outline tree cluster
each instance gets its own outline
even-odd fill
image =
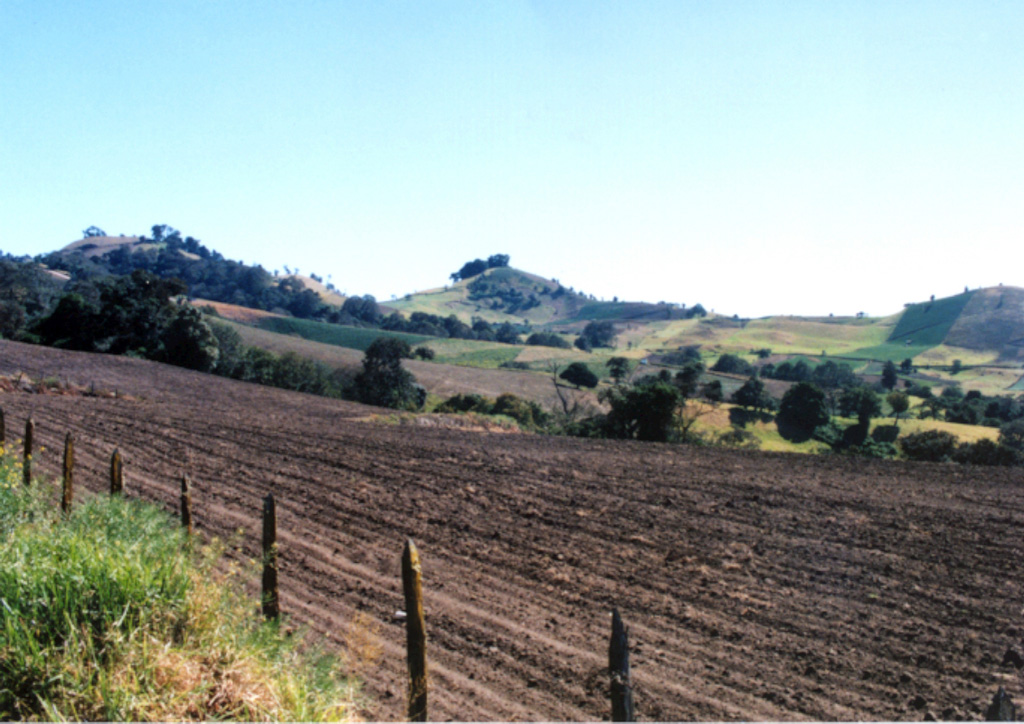
[[[511,258],[506,254],[496,254],[488,257],[488,260],[477,259],[467,262],[457,271],[452,273],[450,277],[452,281],[457,282],[471,278],[478,275],[491,268],[507,267]]]

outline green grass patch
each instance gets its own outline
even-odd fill
[[[312,341],[363,351],[378,337],[393,337],[404,340],[412,346],[436,340],[434,337],[375,329],[342,326],[309,320],[281,317],[270,317],[259,320],[258,328],[280,334],[293,335]]]
[[[192,552],[180,528],[158,508],[118,497],[97,496],[81,501],[66,520],[60,515],[53,486],[39,481],[27,488],[20,483],[20,467],[8,457],[0,459],[0,720],[319,720],[353,717],[357,687],[342,675],[336,661],[304,646],[301,636],[286,637],[277,624],[264,623],[253,615],[254,601],[242,594],[241,580],[230,574],[218,575],[221,546],[214,545]]]
[[[911,305],[905,309],[889,339],[893,342],[904,342],[909,338],[914,346],[922,345],[930,347],[942,344],[948,334],[950,329],[960,316],[964,308],[973,296],[974,292],[969,292],[933,301]]]
[[[845,353],[841,356],[859,359],[899,362],[907,358],[913,358],[931,349],[932,345],[907,345],[903,342],[892,342],[858,349]]]
[[[1024,375],[1018,381],[1008,388],[1009,390],[1014,391],[1024,391]]]
[[[498,369],[502,363],[514,361],[522,349],[512,346],[503,346],[495,348],[474,349],[452,352],[443,352],[439,349],[435,362],[487,369]]]

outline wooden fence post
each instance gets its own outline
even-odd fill
[[[74,458],[74,439],[72,433],[68,432],[65,440],[62,471],[63,473],[63,483],[61,505],[61,511],[64,516],[70,515],[73,499],[73,480]]]
[[[5,431],[5,419],[4,412],[2,407],[0,407],[0,448],[4,447],[6,442]]]
[[[26,422],[25,428],[24,445],[23,476],[24,485],[28,486],[31,482],[31,468],[33,439],[35,424],[31,417]]]
[[[612,622],[612,630],[609,648],[609,671],[611,678],[610,692],[612,711],[612,721],[621,722],[630,722],[635,721],[630,673],[628,639],[628,634],[617,609],[613,609]]]
[[[279,604],[278,577],[278,554],[275,501],[272,492],[264,498],[263,513],[263,541],[262,610],[266,620],[278,620],[280,615]]]
[[[115,449],[111,456],[110,471],[110,495],[116,495],[123,494],[124,490],[123,463],[119,449]]]
[[[402,563],[402,574],[406,613],[407,645],[409,678],[408,717],[409,721],[427,722],[427,673],[425,620],[422,596],[422,573],[419,553],[412,540],[408,538],[403,552]]]
[[[181,482],[180,507],[181,521],[182,526],[186,531],[187,536],[191,537],[193,531],[191,501],[191,494],[190,490],[191,486],[190,478],[186,475],[183,475]]]

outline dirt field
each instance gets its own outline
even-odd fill
[[[31,411],[44,446],[42,466],[54,472],[64,431],[77,434],[78,485],[101,490],[111,449],[121,447],[131,494],[175,505],[178,475],[190,471],[199,529],[224,537],[244,527],[243,554],[257,553],[261,496],[272,490],[278,498],[284,608],[336,643],[362,641],[376,627],[384,657],[365,674],[378,704],[366,716],[391,719],[403,716],[404,631],[392,614],[402,607],[398,565],[404,539],[412,535],[423,555],[431,673],[431,719],[607,719],[604,673],[611,607],[618,606],[630,630],[639,715],[644,719],[757,720],[979,718],[999,685],[1024,704],[1024,671],[1001,664],[1009,648],[1024,654],[1024,540],[1024,472],[709,450],[641,443],[601,442],[364,423],[369,408],[223,380],[137,360],[68,353],[0,341],[0,374],[48,375],[129,395],[119,398],[0,393],[10,437]]]

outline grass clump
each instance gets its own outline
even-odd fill
[[[265,623],[256,616],[254,603],[243,595],[238,566],[219,575],[222,545],[214,544],[193,552],[182,531],[160,509],[135,501],[97,496],[84,501],[63,521],[49,484],[22,485],[16,462],[0,457],[0,720],[321,720],[353,717],[357,686],[342,676],[335,659],[307,649],[299,636],[287,636],[278,624]]]

